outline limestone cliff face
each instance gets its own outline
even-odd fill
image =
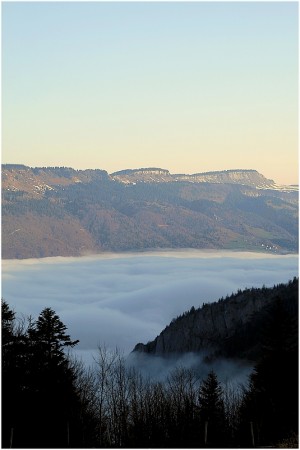
[[[159,168],[143,168],[139,169],[132,169],[122,170],[111,174],[112,179],[120,182],[126,184],[134,184],[142,182],[143,183],[150,183],[169,182],[174,181],[173,177],[168,170]]]
[[[275,184],[273,180],[269,180],[255,170],[229,170],[191,174],[171,174],[168,170],[159,168],[143,168],[139,169],[131,169],[119,171],[111,174],[111,177],[116,180],[123,183],[137,183],[142,182],[150,183],[184,181],[195,183],[211,183],[222,184],[226,183],[233,184],[239,184],[259,188],[274,188]]]
[[[255,170],[251,169],[246,170],[244,169],[226,170],[191,174],[171,174],[168,170],[159,168],[142,168],[138,169],[131,169],[123,170],[110,174],[112,179],[121,183],[128,184],[149,183],[186,182],[199,184],[203,183],[216,184],[233,184],[250,187],[257,190],[277,190],[285,192],[289,192],[298,191],[298,186],[281,186],[276,184],[273,180],[265,178],[264,176]]]
[[[193,309],[174,320],[157,336],[155,340],[145,345],[139,344],[135,347],[134,351],[145,352],[160,355],[164,355],[172,353],[207,351],[211,354],[220,353],[220,349],[226,346],[226,342],[231,340],[235,336],[243,336],[243,328],[258,317],[259,313],[271,304],[280,294],[280,286],[270,289],[265,288],[259,289],[248,289],[214,303],[209,304],[205,304],[197,310]]]
[[[281,253],[298,251],[298,195],[294,190],[274,186],[270,189],[269,181],[255,171],[236,170],[190,175],[172,175],[165,169],[154,167],[121,171],[110,175],[104,170],[79,170],[63,167],[40,167],[32,168],[21,165],[2,165],[2,258],[6,259],[57,256],[77,256],[105,251],[136,251],[161,248],[232,249]]]
[[[224,171],[209,172],[203,173],[199,173],[191,175],[177,175],[175,176],[178,181],[186,180],[200,183],[204,182],[209,183],[222,183],[239,184],[253,186],[259,188],[272,188],[275,184],[273,180],[266,179],[263,175],[259,173],[255,170],[226,170]]]

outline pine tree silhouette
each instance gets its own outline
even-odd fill
[[[224,447],[226,443],[226,427],[224,405],[222,395],[223,395],[221,386],[217,378],[216,373],[212,370],[201,384],[199,392],[200,414],[204,438],[203,441],[206,446],[215,447],[219,446]]]

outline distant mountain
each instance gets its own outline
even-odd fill
[[[146,168],[116,172],[110,175],[104,170],[78,170],[62,167],[29,168],[25,165],[2,165],[2,258],[23,258],[53,256],[75,256],[106,251],[132,251],[159,248],[196,248],[261,250],[271,252],[298,252],[298,188],[294,186],[279,186],[254,170],[231,170],[218,172],[198,173],[193,175],[171,174],[168,170],[157,168]]]
[[[298,339],[297,329],[298,311],[298,278],[286,284],[280,284],[271,288],[253,288],[244,290],[213,303],[205,304],[199,308],[192,308],[175,319],[152,341],[146,344],[138,343],[133,351],[146,353],[154,355],[167,356],[189,352],[206,352],[208,359],[222,356],[227,357],[251,360],[257,360],[262,350],[261,345],[264,331],[268,325],[274,307],[280,301],[282,310],[288,315],[295,326],[295,332],[294,336],[296,346]]]
[[[288,186],[278,185],[272,180],[267,179],[255,170],[240,170],[242,169],[209,172],[203,173],[198,173],[190,175],[182,174],[170,174],[169,170],[158,168],[143,168],[139,169],[131,169],[119,171],[111,174],[111,177],[116,180],[128,184],[140,183],[142,182],[151,183],[160,182],[187,181],[193,183],[197,183],[238,184],[253,187],[257,189],[268,189],[285,191],[289,192],[298,190],[298,187],[293,185]]]

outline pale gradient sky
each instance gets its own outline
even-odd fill
[[[110,173],[121,169],[153,166],[169,169],[171,173],[191,173],[236,168],[255,169],[279,183],[298,184],[298,2],[132,2],[90,2],[2,2],[2,163],[21,163],[31,166],[61,166],[105,169]]]

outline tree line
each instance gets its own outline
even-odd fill
[[[267,446],[297,448],[298,418],[298,329],[297,318],[288,314],[279,298],[270,310],[268,325],[264,331],[263,352],[245,386],[220,383],[217,375],[212,369],[205,379],[200,379],[192,370],[181,367],[175,368],[164,381],[156,381],[143,377],[136,369],[127,366],[125,358],[118,350],[112,351],[104,347],[99,347],[94,367],[86,367],[67,352],[79,342],[67,335],[67,328],[52,308],[44,308],[36,320],[31,317],[19,320],[6,301],[2,301],[2,448],[207,448],[226,448]]]

